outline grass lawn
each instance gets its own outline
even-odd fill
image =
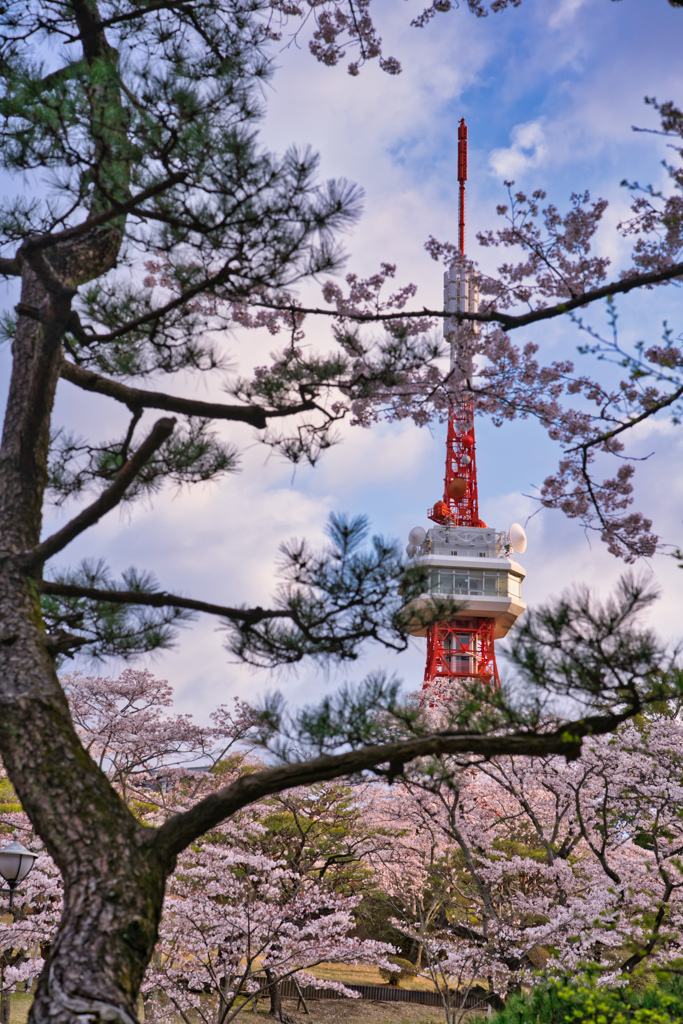
[[[10,1024],[26,1024],[29,1009],[33,999],[32,995],[21,993],[13,993],[11,996],[10,1011]]]

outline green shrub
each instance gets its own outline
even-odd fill
[[[386,958],[395,965],[393,969],[380,968],[380,976],[392,987],[399,987],[402,981],[409,980],[415,977],[417,973],[416,966],[409,961],[398,956],[392,955]]]
[[[679,1024],[683,1019],[683,983],[677,978],[643,988],[628,985],[612,988],[601,987],[588,977],[577,981],[557,980],[539,985],[529,993],[513,996],[508,1000],[505,1009],[493,1015],[487,1024]]]

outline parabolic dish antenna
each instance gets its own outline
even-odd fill
[[[526,550],[527,544],[527,539],[525,531],[521,525],[517,523],[513,523],[510,528],[510,541],[515,551],[521,554]]]

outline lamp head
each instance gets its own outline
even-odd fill
[[[11,886],[23,880],[30,872],[38,855],[30,851],[16,840],[0,850],[0,874]]]

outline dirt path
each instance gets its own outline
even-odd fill
[[[444,1024],[445,1018],[439,1007],[429,1007],[412,1004],[377,1002],[362,1000],[340,999],[342,1000],[312,1000],[308,1002],[309,1016],[295,1009],[297,1001],[284,1001],[283,1008],[297,1024],[379,1024]],[[245,1009],[238,1017],[236,1024],[263,1024],[274,1019],[266,1012],[266,1004],[261,1004],[257,1013]],[[468,1018],[468,1024],[475,1024],[475,1016],[470,1014]]]

